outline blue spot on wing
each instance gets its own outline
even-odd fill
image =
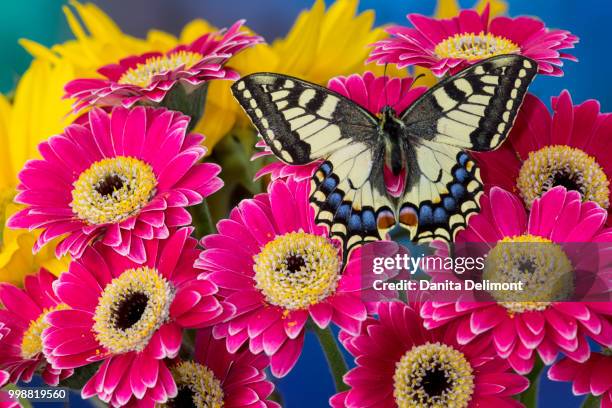
[[[335,219],[339,221],[344,221],[342,222],[347,223],[352,211],[351,212],[352,209],[350,204],[342,204],[338,209],[335,216]]]
[[[362,226],[361,217],[357,214],[352,214],[350,218],[348,225],[348,228],[349,232],[361,232],[362,228]]]
[[[455,171],[455,177],[459,182],[463,183],[468,179],[469,175],[469,174],[466,169],[462,168],[460,168]]]
[[[368,233],[374,233],[377,231],[377,227],[375,215],[373,211],[369,210],[365,210],[363,213],[362,220],[365,230]]]
[[[323,182],[320,188],[321,191],[326,195],[333,191],[336,187],[338,183],[334,178],[330,177],[327,177]]]
[[[437,208],[436,208],[433,214],[434,222],[437,224],[442,224],[447,222],[448,217],[446,212],[443,208],[439,207]]]
[[[433,221],[433,214],[431,206],[427,205],[423,205],[419,210],[419,222],[422,224],[431,224]]]
[[[450,189],[450,191],[454,198],[459,201],[465,195],[466,191],[465,187],[463,185],[459,184],[453,184]]]
[[[320,168],[327,177],[331,172],[332,169],[330,164],[326,162],[322,163],[324,164],[321,164]]]
[[[338,192],[334,192],[328,197],[327,202],[329,209],[333,212],[335,212],[342,202],[342,200],[343,196],[339,193]]]
[[[443,205],[446,210],[451,211],[451,212],[455,210],[456,206],[456,202],[454,198],[450,197],[445,197],[443,201]]]

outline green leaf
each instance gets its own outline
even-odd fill
[[[179,111],[191,118],[188,129],[189,132],[195,127],[204,113],[206,99],[208,86],[208,83],[205,83],[194,89],[187,89],[183,84],[176,84],[166,95],[160,104],[162,106],[172,110]]]
[[[519,399],[525,406],[527,408],[536,408],[538,404],[538,391],[541,374],[543,370],[544,365],[540,358],[536,355],[536,360],[533,368],[531,372],[527,375],[530,384],[529,388],[519,395]]]
[[[582,408],[599,408],[600,406],[601,400],[600,402],[600,397],[596,397],[592,395],[589,395],[584,401],[581,407]]]
[[[255,145],[257,138],[256,133],[252,128],[241,130],[235,129],[232,134],[227,135],[218,142],[211,155],[207,159],[220,165],[222,169],[220,176],[224,183],[224,187],[218,192],[207,198],[213,221],[217,221],[228,216],[230,210],[244,198],[250,198],[254,195],[265,191],[266,182],[262,179],[254,181],[254,176],[262,166],[262,160],[251,161],[251,157],[256,151]]]
[[[74,374],[70,377],[63,380],[59,383],[59,387],[66,387],[75,390],[80,391],[83,387],[92,377],[98,369],[101,363],[94,363],[86,366],[81,367],[74,370]]]

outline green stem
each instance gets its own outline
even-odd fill
[[[349,387],[344,383],[343,378],[344,374],[348,371],[348,367],[332,331],[330,327],[322,329],[313,324],[312,329],[317,336],[328,363],[329,368],[335,383],[336,392],[346,391]]]
[[[193,219],[193,223],[195,227],[196,238],[200,239],[201,238],[207,235],[214,233],[216,230],[208,204],[206,199],[199,205],[193,206],[189,209]]]
[[[520,395],[520,401],[524,404],[526,408],[536,408],[538,403],[538,391],[540,379],[540,376],[543,370],[544,365],[540,358],[536,355],[536,360],[534,366],[532,370],[527,376],[530,383],[530,387]]]
[[[196,334],[196,330],[187,329],[189,330],[184,330],[183,334],[183,338],[180,353],[180,357],[185,360],[189,360],[194,358],[195,350]]]
[[[589,395],[584,401],[582,405],[581,404],[581,408],[599,408],[600,406],[600,398],[593,395]]]

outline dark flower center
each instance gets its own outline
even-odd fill
[[[428,396],[433,397],[440,396],[445,392],[450,390],[452,386],[452,383],[446,375],[446,371],[437,366],[436,366],[426,372],[422,380],[422,385],[423,389]]]
[[[532,274],[536,272],[537,266],[533,260],[534,259],[522,259],[517,262],[517,266],[518,270],[522,272],[526,272]]]
[[[180,387],[178,390],[177,396],[167,402],[167,406],[173,408],[196,408],[196,404],[194,402],[194,398],[195,394],[190,387]]]
[[[148,297],[145,293],[139,292],[133,292],[123,299],[116,307],[114,311],[115,317],[115,328],[122,330],[127,330],[138,322],[141,318],[148,304]]]
[[[297,272],[301,270],[301,268],[306,266],[305,260],[301,256],[297,255],[291,255],[286,259],[287,265],[287,270],[293,273]]]
[[[561,186],[565,187],[568,191],[577,191],[584,195],[584,190],[582,176],[578,173],[570,173],[566,171],[556,171],[552,176],[551,180],[545,186],[546,190],[557,186]]]
[[[95,189],[100,195],[105,196],[110,196],[114,191],[119,190],[124,186],[124,180],[117,175],[113,174],[110,175],[106,175],[104,179],[99,182],[96,186]]]

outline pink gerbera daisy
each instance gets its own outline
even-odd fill
[[[17,408],[20,406],[18,401],[10,396],[8,393],[0,390],[0,408]],[[9,333],[9,329],[2,323],[0,323],[0,349],[3,349],[9,345],[4,345],[2,339],[6,337]],[[0,389],[8,383],[10,379],[10,373],[4,370],[0,370]]]
[[[378,310],[379,319],[368,319],[357,336],[341,331],[340,340],[354,357],[357,365],[344,376],[345,383],[350,386],[350,390],[338,394],[330,399],[331,407],[338,408],[386,407],[413,408],[446,407],[468,408],[485,407],[514,408],[524,406],[512,397],[528,388],[529,382],[523,376],[509,372],[509,365],[496,355],[487,342],[476,342],[467,346],[457,343],[453,330],[426,330],[416,310],[401,302],[380,302]]]
[[[511,18],[502,16],[489,20],[489,6],[480,14],[474,10],[462,10],[460,14],[453,18],[440,20],[417,14],[411,14],[407,17],[414,27],[393,26],[386,30],[392,37],[378,41],[370,55],[369,61],[375,61],[381,64],[392,63],[401,68],[411,65],[418,65],[429,69],[437,76],[444,76],[448,71],[452,74],[478,61],[501,54],[520,54],[537,61],[540,74],[562,76],[562,59],[577,60],[571,55],[559,51],[563,49],[572,48],[579,38],[564,30],[550,30],[541,21],[530,17]]]
[[[321,328],[325,328],[333,321],[348,332],[356,333],[367,314],[366,307],[360,298],[360,265],[358,248],[342,273],[343,260],[341,250],[327,236],[327,229],[314,225],[314,212],[308,202],[309,182],[284,181],[279,179],[269,184],[268,193],[241,202],[231,213],[230,218],[217,223],[219,233],[204,238],[201,243],[205,248],[195,265],[207,271],[202,275],[219,286],[221,296],[236,308],[236,313],[228,322],[215,326],[214,333],[217,338],[226,337],[228,350],[233,353],[248,341],[251,352],[257,354],[262,352],[271,357],[271,371],[277,378],[286,375],[296,362],[300,354],[304,339],[304,327],[309,317]]]
[[[612,114],[600,112],[599,102],[592,100],[573,106],[570,94],[565,90],[559,96],[552,99],[553,114],[551,115],[543,102],[533,95],[527,95],[523,105],[507,141],[496,151],[474,155],[481,168],[481,174],[486,187],[499,186],[520,195],[528,209],[536,198],[552,187],[560,185],[580,193],[584,201],[593,201],[610,212],[610,196],[612,187],[608,175],[612,174],[612,149],[608,148],[612,135]]]
[[[163,402],[176,395],[176,386],[163,359],[176,357],[181,345],[183,329],[210,325],[226,318],[232,310],[231,306],[224,307],[215,297],[218,288],[210,281],[197,279],[198,271],[192,266],[200,251],[196,249],[197,241],[189,236],[192,228],[183,228],[174,232],[165,240],[149,240],[144,243],[146,259],[145,264],[138,264],[120,255],[100,242],[89,248],[80,259],[72,262],[68,272],[63,273],[53,285],[59,299],[71,309],[50,312],[46,317],[49,327],[43,332],[43,345],[45,354],[54,367],[69,369],[83,366],[98,361],[103,361],[97,372],[82,389],[82,397],[87,398],[97,394],[99,398],[116,406],[124,405],[133,396],[137,399],[147,397],[157,402]]]
[[[68,253],[76,257],[80,256],[91,241],[97,238],[123,255],[137,262],[145,262],[145,240],[168,238],[168,228],[190,224],[191,216],[184,207],[197,204],[222,186],[221,180],[215,176],[221,171],[219,165],[208,163],[197,164],[207,151],[201,144],[203,137],[197,134],[186,134],[189,118],[177,112],[160,109],[137,107],[131,110],[119,107],[108,113],[100,109],[92,109],[85,124],[74,124],[66,128],[64,132],[38,145],[43,159],[28,161],[19,175],[20,183],[15,201],[26,205],[25,209],[17,213],[7,223],[12,228],[44,229],[33,248],[37,250],[56,237],[62,237],[56,249],[58,256]]]
[[[612,356],[609,350],[602,353],[592,353],[587,361],[581,363],[565,358],[555,363],[548,371],[548,377],[554,381],[572,382],[572,390],[575,395],[580,395],[591,394],[601,398],[600,408],[612,408]]]
[[[77,79],[70,82],[65,87],[66,97],[76,99],[74,107],[77,111],[89,105],[113,106],[120,103],[125,107],[130,107],[137,102],[148,103],[160,103],[171,89],[177,84],[182,85],[188,94],[207,81],[214,79],[229,79],[234,80],[240,77],[238,73],[224,66],[231,57],[240,51],[262,41],[260,37],[252,36],[241,30],[244,21],[237,21],[230,29],[204,35],[187,45],[181,45],[165,53],[153,52],[123,59],[117,64],[113,64],[102,67],[98,71],[106,79]]]
[[[541,197],[533,201],[531,211],[528,216],[519,198],[497,186],[481,199],[482,212],[471,219],[466,230],[458,233],[456,243],[480,243],[481,247],[489,248],[482,277],[493,282],[524,282],[525,288],[520,294],[525,301],[514,292],[491,292],[494,301],[425,302],[421,312],[427,328],[435,328],[458,320],[458,340],[462,345],[492,337],[494,348],[499,356],[506,359],[518,373],[527,373],[533,368],[535,349],[546,364],[552,364],[560,350],[575,361],[586,361],[590,352],[587,335],[609,348],[612,344],[612,302],[564,302],[580,287],[580,279],[573,271],[590,271],[596,273],[607,286],[610,278],[610,270],[605,268],[606,255],[602,248],[600,254],[573,250],[569,243],[593,243],[594,251],[612,240],[612,229],[605,227],[607,212],[592,202],[582,203],[577,192],[555,187]],[[434,282],[457,281],[458,277],[451,271],[429,271]],[[444,257],[448,255],[447,246],[440,246],[436,254]],[[592,263],[598,256],[604,261],[594,271]]]
[[[274,385],[266,379],[265,369],[268,365],[268,358],[264,355],[254,355],[248,349],[244,348],[234,354],[228,352],[224,341],[214,339],[211,329],[205,329],[198,332],[196,339],[194,361],[178,361],[170,367],[171,372],[178,388],[177,396],[167,402],[163,407],[212,407],[235,408],[280,408],[280,405],[267,399],[274,390]]]
[[[399,114],[403,112],[420,96],[426,91],[427,87],[419,87],[413,88],[414,79],[410,77],[400,78],[392,78],[385,76],[378,77],[369,71],[362,75],[354,74],[347,77],[341,76],[333,78],[328,82],[328,88],[358,104],[374,115],[380,115],[384,108],[389,107]],[[265,166],[258,172],[257,177],[270,172],[273,178],[292,176],[298,179],[310,178],[321,162],[300,166],[290,166],[278,161]],[[385,167],[384,172],[386,184],[390,194],[396,196],[402,192],[406,178],[404,171],[395,177],[389,168]],[[265,156],[273,154],[261,139],[257,146],[266,149],[262,152],[258,153],[255,157]]]
[[[41,334],[48,325],[45,321],[45,317],[53,311],[67,308],[53,293],[52,283],[57,279],[49,272],[41,268],[38,274],[25,277],[24,282],[24,288],[20,289],[8,283],[0,284],[0,311],[0,327],[4,327],[0,356],[0,368],[9,371],[11,384],[20,381],[29,382],[38,369],[42,374],[42,378],[47,384],[55,385],[72,374],[73,369],[57,369],[47,362],[44,355]]]

